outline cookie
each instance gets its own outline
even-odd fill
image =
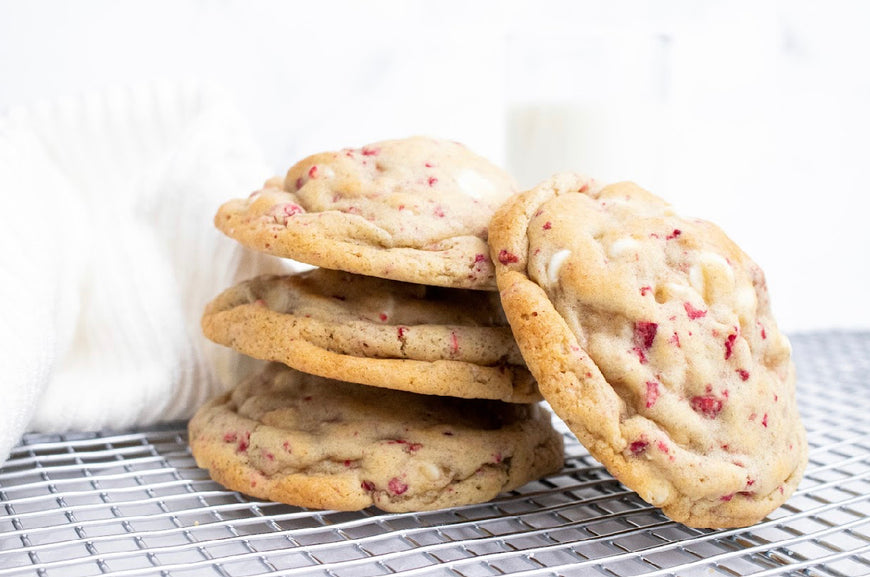
[[[207,305],[202,321],[203,332],[209,339],[255,358],[281,362],[299,370],[330,378],[426,394],[502,400],[512,402],[536,402],[542,399],[518,349],[495,292],[442,288],[375,278],[326,269],[315,269],[294,275],[257,277],[227,290]]]
[[[357,510],[372,506],[395,512],[430,510],[485,501],[559,469],[563,461],[562,436],[552,428],[549,413],[536,404],[525,405],[422,395],[331,380],[302,373],[274,363],[233,390],[202,407],[189,423],[189,442],[198,466],[208,469],[212,478],[223,486],[260,498],[313,509]]]
[[[618,479],[674,520],[696,527],[736,527],[752,525],[784,502],[798,485],[807,460],[807,443],[795,401],[795,375],[788,341],[776,328],[762,270],[713,223],[680,218],[665,201],[628,182],[602,187],[586,177],[562,173],[509,201],[495,216],[490,226],[490,242],[503,306],[521,350],[545,398],[583,444]]]
[[[496,290],[487,244],[487,225],[495,209],[517,190],[510,175],[457,142],[420,137],[374,143],[360,148],[312,155],[292,167],[279,187],[274,178],[247,199],[235,199],[221,206],[214,220],[217,228],[251,249],[317,266],[394,280],[449,287]]]

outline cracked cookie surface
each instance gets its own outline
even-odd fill
[[[282,181],[273,179],[247,199],[233,199],[220,207],[214,222],[221,231],[252,249],[322,267],[395,280],[448,287],[496,290],[487,244],[487,225],[495,209],[516,191],[512,176],[457,142],[421,137],[413,137],[312,155],[293,166]]]
[[[752,525],[784,502],[800,482],[807,459],[806,437],[796,407],[794,370],[788,341],[776,327],[762,270],[713,223],[679,217],[666,202],[628,182],[604,187],[581,175],[559,174],[508,202],[492,219],[490,241],[503,306],[526,361],[547,401],[589,450],[617,478],[674,520],[698,527],[735,527]]]
[[[322,509],[358,510],[372,505],[386,511],[418,511],[482,502],[560,469],[563,462],[562,436],[551,425],[550,414],[540,406],[429,396],[324,379],[274,363],[230,392],[204,405],[189,422],[189,442],[198,466],[208,469],[213,479],[226,487],[257,497],[299,506]]]
[[[326,377],[418,393],[529,403],[543,399],[518,350],[496,292],[453,289],[392,281],[326,269],[315,269],[294,275],[257,277],[226,290],[207,306],[201,323],[206,337],[254,358],[281,362],[296,369]]]

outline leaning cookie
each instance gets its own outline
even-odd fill
[[[294,275],[257,277],[227,290],[207,305],[201,324],[207,338],[255,358],[281,362],[302,371],[336,379],[418,393],[528,403],[542,399],[518,349],[495,292],[442,288],[387,280],[324,269],[315,269]]]
[[[752,525],[784,502],[797,486],[807,461],[807,443],[795,401],[795,377],[788,341],[778,330],[771,311],[763,273],[719,228],[705,221],[681,219],[664,201],[628,182],[602,187],[581,175],[561,174],[512,199],[493,217],[490,240],[503,305],[521,350],[546,399],[588,449],[617,478],[673,519],[695,527],[735,527]]]
[[[385,511],[420,511],[482,502],[560,469],[563,458],[562,436],[552,428],[549,414],[538,405],[519,405],[491,401],[433,397],[324,379],[275,364],[200,409],[189,423],[190,446],[198,465],[209,470],[211,477],[225,487],[258,497],[298,506],[321,509],[356,510],[373,505]]]
[[[380,142],[359,148],[311,155],[291,168],[280,185],[273,179],[247,199],[232,200],[222,205],[215,218],[216,227],[248,248],[322,267],[396,280],[440,286],[495,290],[495,282],[487,245],[487,225],[495,209],[517,190],[510,175],[457,142],[420,137]]]

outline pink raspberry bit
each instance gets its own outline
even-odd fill
[[[433,212],[434,216],[438,218],[443,218],[446,214],[441,206],[439,205],[438,207],[437,205]]]
[[[379,316],[380,321],[385,322],[386,322],[388,318],[387,314],[383,313],[380,313]]]
[[[317,178],[317,175],[319,170],[317,165],[314,165],[309,169],[308,174],[309,178],[313,178],[311,179]]]
[[[364,147],[362,149],[362,155],[365,156],[376,156],[380,153],[380,149],[376,148],[372,148]]]
[[[295,182],[295,187],[296,191],[297,191],[302,188],[303,184],[304,184],[303,179],[302,177],[298,177]]]
[[[701,310],[694,308],[692,304],[688,302],[684,302],[684,308],[688,316],[691,320],[695,320],[702,317],[706,316],[707,312],[706,310]]]
[[[768,426],[768,415],[769,414],[765,413],[762,418],[761,424],[762,424],[764,428],[767,428]]]
[[[292,453],[292,451],[290,445],[288,441],[284,441],[283,446],[284,450],[288,453]]]
[[[634,341],[636,345],[646,350],[648,350],[652,345],[657,332],[658,324],[653,322],[645,321],[639,321],[635,323],[634,334]]]
[[[235,443],[238,439],[238,437],[236,433],[232,432],[233,433],[226,433],[223,438],[224,443]]]
[[[724,495],[720,498],[721,500],[722,501],[727,502],[732,500],[734,496],[734,492],[730,494]]]
[[[645,295],[652,292],[652,287],[648,285],[647,285],[640,287],[640,292],[641,296],[647,296]]]
[[[405,327],[400,326],[398,327],[397,328],[397,336],[400,340],[404,339],[407,328]]]
[[[498,255],[498,259],[501,264],[505,265],[513,263],[517,263],[519,261],[519,257],[511,253],[505,249],[501,249]]]
[[[375,490],[376,488],[375,484],[373,482],[366,480],[365,480],[361,482],[361,488],[365,491],[366,491],[370,492]]]
[[[452,355],[458,354],[459,350],[459,343],[458,338],[455,332],[451,331],[450,338],[450,350]]]
[[[638,357],[640,364],[646,364],[648,361],[644,350],[640,347],[635,347],[631,349]]]
[[[724,343],[725,347],[725,360],[729,360],[733,353],[733,347],[737,337],[737,333],[733,333],[728,335],[728,336]]]
[[[396,495],[400,495],[404,493],[408,490],[408,485],[395,476],[388,483],[388,488],[390,492]]]
[[[649,444],[645,439],[641,438],[632,442],[629,446],[629,452],[633,455],[638,455],[644,452],[647,448]]]
[[[275,206],[271,209],[270,213],[274,218],[277,223],[286,225],[289,219],[294,216],[306,212],[303,208],[296,204],[292,203],[286,203]]]
[[[710,419],[716,418],[722,409],[723,403],[721,399],[719,399],[712,395],[703,395],[699,396],[696,396],[691,399],[691,406],[693,410]]]
[[[250,432],[245,432],[243,436],[238,441],[237,452],[246,452],[249,447],[250,443]]]
[[[549,230],[552,228],[552,224],[550,221],[546,221],[548,222],[545,222],[542,228],[544,229],[542,230]]]
[[[737,369],[736,371],[740,377],[742,381],[746,381],[749,379],[750,375],[749,371],[745,369]]]
[[[409,453],[413,453],[422,448],[422,443],[410,442],[404,439],[393,439],[388,441],[387,440],[387,444],[394,445],[404,445],[404,450]]]
[[[487,256],[481,253],[479,253],[475,255],[474,264],[478,264],[487,261]]]
[[[654,381],[646,381],[646,391],[645,404],[646,408],[652,408],[655,404],[660,395],[659,388],[659,384]]]
[[[670,234],[666,236],[666,240],[671,240],[676,238],[680,236],[681,234],[681,230],[679,229],[674,229],[671,234]]]
[[[438,182],[438,179],[435,177],[429,177],[428,180],[428,184],[431,188],[432,187]]]

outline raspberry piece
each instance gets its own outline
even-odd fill
[[[654,406],[659,396],[659,384],[654,381],[646,381],[646,395],[645,402],[646,408],[650,408]]]
[[[700,396],[696,396],[691,399],[691,406],[693,410],[708,418],[716,418],[722,409],[723,403],[721,399],[719,399],[712,395],[704,395]]]
[[[707,314],[706,310],[695,309],[690,302],[684,302],[684,308],[688,316],[691,320],[695,320],[703,317]]]
[[[237,452],[246,452],[249,447],[250,437],[250,432],[245,432],[243,436],[239,439],[237,447]]]
[[[286,204],[275,205],[270,211],[270,213],[278,224],[286,225],[289,218],[297,214],[304,213],[304,209],[298,205],[293,203],[284,203]]]
[[[226,433],[223,438],[224,443],[234,443],[238,440],[237,434],[233,432],[234,433]]]
[[[435,177],[429,177],[428,180],[428,185],[431,187],[435,185],[438,181],[439,180]]]
[[[644,452],[647,448],[649,444],[647,441],[641,438],[632,442],[629,446],[629,450],[632,455],[638,455]]]
[[[647,358],[645,353],[643,349],[639,347],[635,347],[631,349],[635,354],[637,354],[640,364],[646,364],[647,362]]]
[[[747,381],[750,375],[749,371],[745,369],[737,369],[737,371],[736,371],[740,377],[742,381]]]
[[[666,236],[666,240],[670,240],[676,238],[681,235],[681,230],[679,229],[674,229],[672,233]]]
[[[459,345],[458,338],[455,332],[451,332],[450,336],[451,340],[450,347],[451,355],[457,354],[459,350]]]
[[[407,491],[408,485],[395,476],[388,483],[388,488],[390,492],[396,495],[400,495]]]
[[[309,169],[308,174],[309,178],[316,178],[317,172],[318,174],[318,168],[316,164]]]
[[[398,327],[397,328],[397,335],[400,340],[404,339],[405,334],[408,328],[400,326]]]
[[[370,492],[375,490],[375,486],[373,482],[366,480],[365,480],[361,482],[361,488],[366,491]]]
[[[645,296],[648,293],[652,291],[652,287],[648,285],[647,285],[640,287],[640,292],[641,296]]]
[[[379,154],[380,150],[381,149],[364,147],[362,149],[362,155],[365,156],[375,156]]]
[[[650,348],[656,335],[658,324],[653,322],[643,321],[639,321],[635,323],[634,336],[634,341],[636,345],[646,350]]]
[[[552,222],[548,221],[544,223],[543,228],[545,230],[550,230],[552,226]]]
[[[501,264],[505,265],[513,263],[517,263],[519,261],[519,257],[509,252],[505,249],[501,249],[498,256],[498,259]]]
[[[381,313],[379,314],[379,318],[382,322],[386,322],[388,318],[388,317],[385,313]]]
[[[394,439],[388,441],[387,444],[397,444],[405,446],[404,450],[409,453],[413,453],[423,447],[421,443],[412,442],[402,439]]]
[[[733,347],[737,337],[737,333],[729,334],[725,342],[725,360],[728,360],[732,355],[733,351]]]

